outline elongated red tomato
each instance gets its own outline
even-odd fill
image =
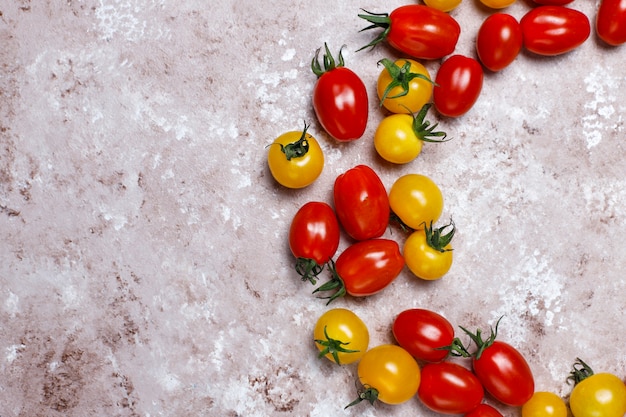
[[[445,116],[452,117],[458,117],[470,110],[477,100],[482,89],[483,81],[483,71],[479,62],[472,58],[461,55],[453,55],[442,63],[436,75],[435,84],[433,95],[434,104],[438,112]]]
[[[434,411],[445,414],[460,414],[470,412],[481,403],[484,397],[484,389],[477,377],[469,370],[458,364],[450,362],[440,362],[425,365],[421,369],[421,382],[418,391],[418,397],[425,406]]]
[[[322,69],[318,59],[319,49],[312,61],[311,68],[318,78],[313,91],[313,107],[319,122],[329,135],[340,141],[351,141],[360,138],[363,134],[366,128],[368,117],[368,99],[366,87],[360,77],[354,72],[344,66],[344,60],[340,49],[337,64],[325,43],[324,69]]]
[[[479,405],[473,410],[468,413],[466,413],[464,417],[504,417],[497,409],[490,405],[484,403]]]
[[[608,44],[614,46],[620,45],[626,43],[626,0],[602,0],[599,6],[595,24],[598,37]]]
[[[439,59],[450,54],[454,51],[460,35],[461,28],[457,21],[449,14],[428,6],[419,4],[411,4],[398,7],[389,14],[385,13],[375,13],[359,14],[360,17],[372,24],[363,30],[378,28],[384,29],[372,42],[362,48],[372,47],[385,40],[394,48],[412,57],[420,59]]]
[[[389,239],[370,239],[352,244],[341,253],[335,262],[333,277],[327,282],[316,289],[313,293],[320,292],[335,291],[328,298],[328,303],[346,294],[358,297],[370,296],[381,291],[391,283],[401,272],[405,264],[398,243]]]
[[[322,270],[324,265],[330,261],[338,249],[340,234],[339,224],[334,211],[331,206],[324,202],[311,201],[303,205],[295,214],[289,230],[289,247],[296,259],[296,271],[301,275],[303,280],[308,280],[315,284],[315,278]]]
[[[336,177],[333,191],[335,208],[340,224],[349,236],[356,240],[365,240],[382,236],[388,226],[390,213],[389,200],[385,187],[377,173],[367,165],[359,165]]]
[[[512,63],[518,55],[521,50],[523,43],[523,37],[521,27],[518,21],[511,15],[504,13],[494,13],[484,20],[478,32],[476,40],[476,46],[477,54],[482,64],[488,69],[495,72],[503,69]]]
[[[443,316],[435,312],[424,309],[409,309],[403,311],[395,318],[392,326],[392,330],[394,337],[398,344],[408,351],[412,356],[421,361],[428,362],[439,362],[445,359],[450,351],[439,349],[451,345],[454,339],[454,329],[451,323]]]
[[[552,56],[568,52],[578,47],[587,40],[591,32],[591,28],[589,20],[585,14],[577,10],[561,6],[546,5],[533,8],[523,16],[520,22],[524,40],[524,47],[529,51],[539,55]]]

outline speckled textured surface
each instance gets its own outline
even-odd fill
[[[458,119],[437,119],[454,140],[440,145],[428,145],[417,160],[405,166],[383,165],[373,151],[372,134],[383,114],[372,100],[368,130],[361,140],[346,145],[333,142],[315,121],[309,99],[315,79],[308,66],[314,53],[326,40],[333,51],[345,44],[346,65],[360,74],[373,98],[378,59],[399,56],[387,47],[354,53],[371,38],[356,15],[360,8],[387,13],[404,2],[278,0],[264,6],[236,1],[83,0],[54,3],[19,0],[0,4],[0,67],[0,416],[36,416],[383,416],[430,415],[415,399],[398,406],[365,404],[343,411],[356,394],[356,366],[337,367],[317,359],[312,341],[312,323],[327,308],[294,273],[286,235],[293,213],[308,200],[330,200],[334,176],[361,162],[374,167],[388,188],[402,173],[419,172],[438,182],[445,197],[444,218],[452,215],[458,227],[453,268],[444,279],[431,283],[419,282],[406,271],[383,293],[364,299],[345,298],[334,305],[354,309],[371,329],[371,346],[392,341],[390,324],[404,308],[423,307],[440,312],[456,325],[488,328],[503,314],[499,337],[521,349],[535,373],[537,387],[566,397],[571,388],[564,380],[577,355],[597,369],[625,376],[626,251],[623,244],[626,195],[625,135],[626,85],[623,48],[605,48],[593,36],[577,50],[559,57],[543,59],[523,52],[512,66],[497,74],[487,74],[482,95],[471,112]],[[316,184],[297,192],[275,184],[266,166],[266,145],[284,131],[301,129],[303,119],[312,122],[310,132],[319,139],[326,154],[326,167]],[[451,13],[463,26],[457,52],[474,56],[474,34],[489,11],[470,0]],[[593,18],[596,2],[577,0],[571,5]],[[531,3],[520,0],[506,11],[520,19]],[[519,409],[500,408],[506,416],[520,416]],[[428,62],[432,75],[440,63]]]

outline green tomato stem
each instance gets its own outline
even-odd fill
[[[328,281],[317,288],[313,292],[313,294],[320,292],[335,291],[329,296],[320,298],[328,299],[327,306],[333,301],[338,298],[345,296],[346,292],[345,284],[341,278],[338,274],[336,270],[334,261],[330,260],[328,264],[328,268],[331,273],[331,277]]]
[[[360,351],[358,350],[352,350],[344,348],[343,345],[347,345],[351,342],[343,342],[329,337],[327,330],[327,326],[324,326],[324,332],[325,340],[315,339],[314,341],[324,347],[320,352],[318,356],[320,359],[330,353],[335,361],[338,365],[341,365],[340,360],[338,354],[339,352],[346,353],[355,353]]]
[[[452,251],[452,249],[446,249],[446,247],[451,241],[455,233],[456,229],[454,222],[450,218],[450,223],[442,227],[435,229],[433,229],[431,220],[429,227],[424,222],[424,230],[426,237],[426,243],[432,248],[442,253],[448,251]],[[446,233],[442,233],[447,229],[452,228]]]
[[[503,316],[501,316],[496,323],[495,328],[493,326],[490,330],[490,336],[485,340],[482,339],[482,331],[478,328],[474,334],[462,326],[458,326],[472,339],[472,341],[476,344],[477,350],[473,355],[476,360],[480,359],[481,356],[485,349],[491,346],[496,339],[497,335],[498,326]]]
[[[337,63],[335,61],[328,47],[327,43],[324,43],[325,51],[323,58],[324,68],[321,67],[319,60],[319,53],[321,48],[317,49],[311,63],[311,68],[314,74],[319,78],[324,74],[336,68],[343,67],[344,65],[344,59],[342,54],[342,50],[345,45],[341,47],[339,51]]]
[[[311,284],[315,285],[317,281],[316,282],[316,278],[323,270],[325,265],[319,265],[315,260],[301,257],[297,258],[295,266],[296,271],[301,277],[302,281],[308,280]]]
[[[360,30],[364,31],[377,28],[381,28],[384,30],[376,38],[366,45],[358,49],[357,52],[367,48],[372,48],[379,43],[383,42],[387,37],[390,31],[391,27],[391,20],[388,13],[373,13],[368,11],[364,9],[360,9],[367,14],[358,14],[358,18],[359,17],[372,24]]]
[[[372,406],[378,398],[379,392],[375,388],[369,387],[364,390],[360,392],[358,398],[353,401],[344,408],[345,409],[357,404],[366,399]]]
[[[594,375],[593,369],[588,365],[580,358],[576,358],[576,361],[573,366],[573,370],[570,373],[569,377],[567,379],[569,383],[570,379],[576,385],[582,381]]]
[[[309,150],[309,144],[307,138],[307,130],[310,125],[307,125],[306,120],[304,123],[304,129],[300,138],[298,141],[290,143],[286,145],[279,144],[282,152],[285,154],[287,160],[289,161],[293,158],[303,157]]]
[[[386,58],[382,58],[378,63],[383,65],[389,74],[392,80],[391,81],[386,88],[380,100],[380,104],[381,108],[385,99],[393,99],[405,96],[409,93],[410,87],[409,85],[412,80],[416,78],[423,79],[433,83],[431,79],[423,74],[410,72],[411,63],[407,60],[404,65],[400,67],[392,61]],[[394,96],[388,96],[392,89],[397,87],[401,87],[402,91]]]

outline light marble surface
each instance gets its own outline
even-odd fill
[[[425,173],[439,184],[445,196],[444,218],[453,216],[458,228],[453,269],[444,279],[431,283],[419,282],[406,271],[383,293],[366,299],[345,298],[333,304],[353,309],[369,326],[373,345],[392,341],[390,322],[404,308],[421,307],[437,310],[457,325],[486,328],[504,314],[499,336],[524,352],[535,374],[537,387],[566,397],[571,388],[565,381],[575,357],[580,356],[596,369],[625,376],[626,250],[624,246],[626,203],[625,135],[626,75],[623,64],[626,48],[605,48],[593,36],[576,51],[556,58],[541,58],[524,53],[504,72],[486,75],[482,96],[469,114],[457,119],[437,119],[454,140],[440,145],[426,145],[422,155],[408,166],[383,165],[373,151],[372,134],[382,115],[372,98],[368,130],[360,141],[340,145],[324,134],[314,117],[309,99],[315,79],[308,66],[315,50],[327,41],[334,52],[344,43],[346,63],[362,77],[373,98],[378,59],[399,56],[387,47],[353,52],[372,38],[357,15],[360,8],[387,13],[405,2],[278,0],[264,4],[248,1],[95,0],[52,2],[21,0],[0,3],[0,319],[0,416],[37,416],[432,416],[415,399],[398,406],[361,404],[346,411],[342,408],[356,396],[356,366],[337,367],[317,359],[312,340],[312,324],[327,308],[294,273],[285,235],[295,210],[308,200],[330,200],[334,176],[362,162],[375,168],[388,188],[401,173]],[[266,145],[284,131],[301,129],[303,119],[312,122],[310,132],[319,139],[326,154],[326,166],[317,183],[296,192],[276,185],[266,166]],[[463,28],[456,52],[473,56],[475,32],[489,11],[467,0],[452,13]],[[575,0],[572,5],[593,18],[597,1]],[[531,3],[520,0],[506,11],[520,19]],[[519,410],[500,408],[506,416],[520,416]],[[428,62],[433,76],[440,63]]]

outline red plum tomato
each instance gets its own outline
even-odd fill
[[[485,19],[478,32],[476,40],[476,48],[479,59],[486,68],[494,72],[500,71],[512,63],[516,58],[521,50],[523,43],[523,37],[521,27],[515,17],[505,13],[494,13]]]
[[[484,390],[478,378],[468,369],[458,364],[446,361],[442,362],[427,364],[421,368],[421,380],[418,392],[418,397],[425,406],[436,412],[444,414],[461,414],[469,412],[476,408],[482,401],[484,397]]]
[[[477,100],[482,89],[483,81],[483,69],[479,62],[472,58],[461,55],[453,55],[444,61],[441,65],[436,75],[433,96],[435,107],[440,114],[450,117],[457,117],[462,115],[469,111]]]
[[[576,48],[586,41],[590,35],[591,29],[589,20],[585,14],[577,10],[562,6],[545,5],[534,8],[525,14],[520,21],[524,40],[524,46],[529,52],[544,56],[554,56],[569,52]]]
[[[439,362],[445,359],[448,355],[448,350],[439,348],[449,346],[453,343],[454,337],[454,329],[451,323],[443,316],[433,311],[415,308],[402,311],[393,321],[392,330],[396,342],[410,353],[414,357],[419,361],[428,362]]]
[[[468,413],[466,413],[464,417],[504,417],[497,409],[490,405],[484,403],[479,405],[473,410]]]
[[[613,46],[617,46],[626,43],[626,0],[601,0],[596,17],[595,26],[598,37],[608,44]]]

